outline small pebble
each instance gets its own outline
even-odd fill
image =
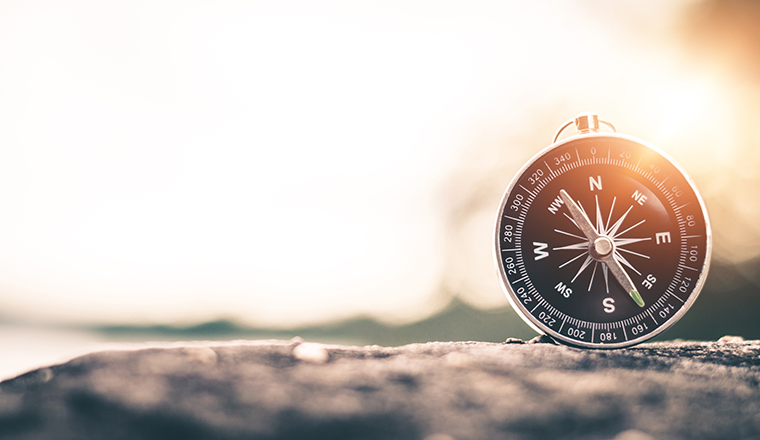
[[[40,370],[39,371],[38,379],[40,383],[45,383],[50,381],[54,376],[54,374],[51,369],[47,368],[44,368]]]
[[[294,347],[291,354],[297,359],[306,362],[318,364],[322,364],[327,362],[329,358],[329,354],[322,344],[305,342]]]
[[[437,433],[426,437],[425,438],[424,440],[455,440],[453,437],[446,434],[438,433]]]
[[[213,365],[217,363],[218,357],[216,353],[213,349],[206,347],[186,347],[181,350],[189,360],[200,363],[209,365]]]
[[[557,345],[557,344],[553,339],[548,336],[544,335],[540,335],[535,337],[527,342],[529,344],[548,344]]]
[[[517,338],[507,338],[504,343],[505,344],[522,344],[526,343],[522,340]]]
[[[744,338],[740,336],[733,336],[727,335],[722,337],[717,341],[719,344],[740,343],[744,342]]]
[[[615,436],[613,440],[656,440],[655,438],[641,431],[635,430],[627,430]]]

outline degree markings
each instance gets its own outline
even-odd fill
[[[512,282],[511,284],[515,284],[524,280],[528,278],[528,275],[526,275],[521,278]]]
[[[568,163],[556,170],[552,170],[544,160],[544,162],[550,174],[536,183],[535,192],[530,191],[524,185],[518,184],[528,195],[520,213],[519,219],[505,215],[504,217],[512,220],[518,223],[517,227],[521,230],[529,209],[539,192],[545,188],[549,183],[559,176],[571,170],[586,165],[597,164],[606,164],[615,165],[616,161],[611,160],[611,148],[608,147],[608,158],[594,156],[585,160],[581,159],[577,147],[575,149],[577,161],[574,163]],[[665,182],[673,175],[671,174],[660,181],[656,181],[653,174],[639,168],[642,159],[641,156],[635,167],[630,163],[620,163],[616,165],[630,169],[650,181],[661,190],[664,197],[666,198],[678,219],[677,223],[679,224],[681,231],[681,237],[683,241],[689,238],[702,238],[702,235],[692,235],[688,236],[684,235],[685,231],[685,221],[683,221],[679,211],[692,202],[677,207],[673,196],[664,186]],[[604,325],[623,328],[625,341],[630,340],[624,327],[634,322],[637,324],[640,323],[643,317],[648,315],[655,324],[659,325],[651,312],[655,309],[651,307],[647,310],[642,312],[635,316],[625,320],[612,323],[606,323]],[[569,316],[555,309],[551,312],[563,320],[560,328],[560,332],[567,322],[577,326],[587,328],[592,327],[592,323],[578,320]],[[534,295],[539,302],[531,311],[532,314],[544,300],[532,284],[528,276],[523,267],[520,273],[526,275],[511,284],[515,284],[521,281],[525,280],[531,294]],[[677,273],[673,280],[675,282],[680,280],[680,275],[684,269],[688,269],[698,272],[700,270],[684,265],[685,259],[682,253],[678,266]],[[555,232],[585,240],[585,238],[555,228]],[[642,224],[644,220],[617,235],[619,236]],[[522,260],[521,256],[522,250],[518,248],[514,250],[517,254],[518,259]],[[670,295],[676,298],[683,304],[684,300],[671,293]],[[609,228],[609,217],[604,227]],[[656,330],[656,328],[645,332],[642,335]],[[563,213],[574,224],[574,220]],[[613,225],[613,228],[622,226],[619,224]],[[503,251],[514,251],[513,249]],[[592,343],[593,341],[593,330],[592,332]],[[582,257],[582,254],[575,259]],[[631,265],[631,269],[636,270]],[[624,259],[625,258],[621,258],[621,263]],[[636,239],[643,241],[644,239]],[[637,255],[647,257],[640,254]]]
[[[699,272],[699,270],[682,264],[679,264],[678,266],[683,268],[692,270],[698,272]]]
[[[531,196],[533,196],[533,193],[521,184],[518,185],[524,190]]]
[[[547,169],[552,177],[555,177],[554,172],[549,166],[547,162],[544,159],[544,164],[546,165]]]

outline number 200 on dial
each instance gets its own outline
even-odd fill
[[[711,233],[705,206],[693,183],[679,166],[658,149],[633,137],[612,133],[591,132],[574,136],[551,145],[528,162],[512,181],[502,199],[496,226],[495,256],[503,287],[514,308],[528,324],[538,331],[566,344],[591,348],[620,348],[640,343],[662,332],[678,320],[694,302],[705,280],[711,252]]]

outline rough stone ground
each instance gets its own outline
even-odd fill
[[[333,346],[293,341],[240,341],[230,344],[93,353],[56,366],[36,370],[0,384],[0,439],[425,439],[429,440],[502,439],[756,439],[760,438],[760,342],[725,338],[718,342],[651,343],[624,350],[594,351],[558,346],[539,339],[526,343],[512,339],[503,344],[472,342],[438,342],[389,348]]]

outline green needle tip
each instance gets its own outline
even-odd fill
[[[639,307],[644,307],[644,302],[642,298],[638,292],[634,290],[631,290],[633,291],[629,292],[630,295]]]

